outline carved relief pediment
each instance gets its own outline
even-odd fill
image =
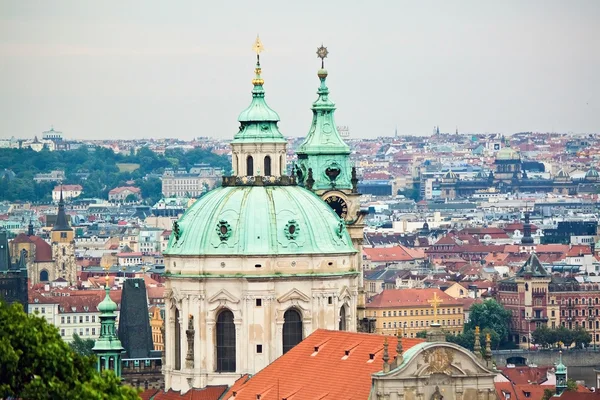
[[[350,303],[350,301],[352,298],[352,296],[347,286],[344,286],[338,295],[338,299],[342,302],[346,302]]]
[[[276,300],[280,303],[282,303],[295,300],[298,301],[306,302],[310,302],[310,298],[305,294],[296,289],[293,289],[281,296]]]
[[[231,303],[235,304],[239,303],[240,300],[238,299],[226,290],[225,289],[221,289],[221,290],[211,297],[208,300],[209,303],[214,303],[219,302],[223,304],[224,303]]]

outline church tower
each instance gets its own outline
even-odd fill
[[[51,236],[52,258],[54,261],[54,267],[49,278],[51,280],[55,280],[59,278],[64,278],[70,285],[74,285],[77,281],[77,270],[75,252],[74,231],[69,225],[65,211],[65,205],[61,188],[58,212],[56,221],[51,231]]]
[[[317,49],[317,55],[321,60],[321,67],[317,74],[321,83],[317,91],[318,97],[311,107],[313,115],[312,122],[308,135],[297,151],[298,163],[294,172],[297,176],[299,183],[319,196],[329,205],[344,222],[357,252],[357,258],[356,263],[359,267],[358,319],[365,319],[365,306],[366,298],[363,279],[361,258],[363,241],[364,219],[367,213],[360,209],[360,194],[358,190],[358,179],[356,175],[356,168],[351,165],[350,156],[350,148],[344,141],[339,133],[334,119],[335,105],[329,98],[329,90],[326,84],[328,73],[324,66],[324,59],[329,54],[326,47],[322,46]]]
[[[100,335],[92,349],[97,359],[97,370],[100,372],[107,369],[113,370],[117,377],[121,378],[121,356],[124,350],[116,333],[115,325],[117,305],[110,297],[110,289],[108,285],[109,277],[106,275],[105,298],[98,306],[98,310],[102,314],[99,316],[101,325],[100,330]]]

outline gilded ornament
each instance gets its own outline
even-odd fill
[[[432,373],[447,373],[453,361],[454,353],[452,349],[448,348],[439,347],[431,350],[425,350],[423,353],[423,357],[424,361],[428,366],[425,372]]]

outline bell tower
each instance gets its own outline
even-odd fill
[[[54,225],[51,231],[51,244],[54,263],[54,270],[52,275],[51,273],[52,280],[63,278],[68,281],[71,286],[77,282],[77,270],[75,254],[74,232],[68,223],[65,211],[65,205],[61,188],[57,217]]]
[[[311,107],[313,115],[312,122],[308,135],[297,151],[298,162],[293,171],[299,183],[319,196],[330,206],[345,223],[357,253],[355,263],[356,267],[359,272],[357,316],[361,321],[365,316],[365,306],[366,298],[364,288],[362,269],[362,255],[364,220],[367,212],[360,209],[360,194],[358,190],[358,180],[355,167],[350,162],[350,148],[344,141],[339,133],[334,119],[335,105],[329,98],[329,90],[326,84],[328,72],[324,67],[324,60],[328,54],[327,47],[321,46],[317,50],[317,55],[321,60],[321,67],[317,73],[320,83],[317,93],[318,97]]]
[[[253,177],[257,176],[278,178],[285,174],[286,164],[286,150],[287,142],[279,130],[277,125],[280,120],[279,115],[267,105],[265,100],[264,81],[261,76],[260,53],[265,49],[257,36],[253,49],[257,56],[254,79],[252,81],[253,87],[251,104],[239,115],[238,120],[240,124],[239,129],[231,143],[232,151],[232,167],[234,176],[243,177]]]

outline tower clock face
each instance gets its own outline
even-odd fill
[[[345,200],[339,196],[333,195],[334,196],[326,197],[325,201],[337,214],[341,219],[346,219],[348,210],[347,204]]]

